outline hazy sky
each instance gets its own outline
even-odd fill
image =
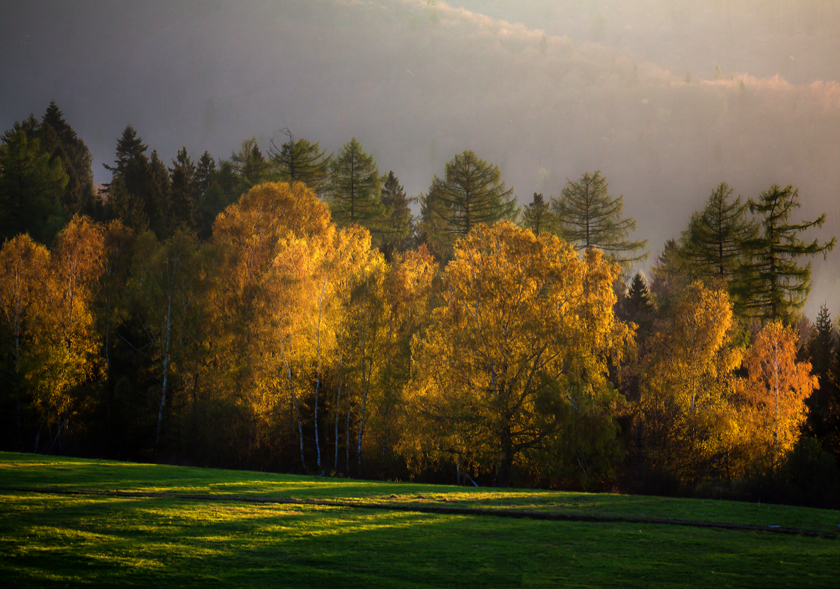
[[[667,238],[676,238],[719,181],[727,181],[746,199],[775,184],[798,186],[802,205],[796,220],[828,213],[826,228],[813,236],[840,235],[840,4],[835,0],[532,0],[452,0],[448,3],[419,0],[281,0],[256,2],[64,1],[0,1],[0,130],[33,113],[40,118],[52,98],[92,151],[97,182],[110,179],[101,163],[112,161],[117,138],[128,122],[167,163],[183,145],[195,159],[206,149],[217,158],[228,157],[244,139],[255,136],[264,149],[284,126],[334,152],[354,135],[378,161],[381,173],[393,169],[411,195],[425,190],[451,157],[467,148],[500,166],[503,177],[524,203],[537,191],[557,195],[566,180],[599,168],[609,180],[612,194],[625,196],[625,213],[639,220],[637,237],[649,239],[652,260]],[[814,262],[814,289],[805,312],[813,318],[824,301],[835,315],[840,313],[840,248]]]

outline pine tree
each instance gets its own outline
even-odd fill
[[[798,237],[801,232],[813,227],[820,227],[825,223],[826,215],[822,215],[813,221],[795,224],[788,222],[793,210],[799,207],[798,190],[790,185],[783,189],[776,185],[761,193],[758,201],[748,200],[750,212],[758,215],[760,234],[743,242],[751,257],[739,268],[739,283],[737,289],[742,309],[749,316],[773,320],[778,319],[790,320],[804,305],[811,286],[811,263],[803,265],[797,263],[798,258],[831,252],[836,242],[836,237],[822,244],[816,239],[807,244]]]
[[[471,150],[467,150],[447,162],[444,180],[435,177],[425,203],[430,217],[434,220],[438,218],[442,221],[446,231],[454,238],[466,235],[476,226],[482,223],[490,225],[502,220],[515,221],[518,215],[518,210],[512,188],[508,189],[503,181],[498,166],[481,159]]]
[[[383,208],[380,201],[381,182],[376,162],[372,156],[364,151],[363,145],[353,137],[350,142],[346,143],[330,164],[329,196],[328,200],[333,219],[340,226],[348,226],[355,223],[367,228],[373,233],[378,231],[383,217]]]
[[[628,264],[645,258],[648,254],[634,255],[632,253],[645,247],[648,241],[626,241],[628,234],[636,229],[636,221],[631,218],[622,218],[623,197],[611,198],[607,181],[597,170],[593,175],[586,171],[577,182],[568,181],[560,198],[552,200],[552,205],[561,225],[562,235],[578,250],[599,249],[619,263]]]
[[[680,253],[687,263],[687,269],[695,278],[708,279],[722,279],[730,286],[744,257],[743,243],[755,236],[755,226],[747,216],[748,204],[741,202],[741,196],[732,201],[733,190],[727,183],[721,183],[711,194],[703,211],[692,215],[688,228],[683,232]]]
[[[531,203],[524,206],[522,224],[524,228],[529,229],[536,235],[543,233],[558,233],[557,221],[555,216],[551,210],[550,203],[545,200],[542,194],[535,192]]]
[[[311,143],[305,139],[295,139],[292,133],[288,128],[281,130],[289,139],[279,147],[272,141],[270,151],[270,159],[276,170],[276,176],[278,180],[291,183],[296,182],[302,182],[318,194],[321,195],[325,188],[329,175],[330,156],[326,155],[326,150],[321,150],[319,142]]]

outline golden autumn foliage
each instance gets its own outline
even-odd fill
[[[44,425],[56,424],[58,429],[52,442],[60,441],[60,434],[85,400],[78,395],[76,390],[81,384],[99,376],[102,365],[94,309],[94,293],[102,271],[103,228],[86,217],[75,216],[57,236],[50,257],[49,273],[44,280],[45,288],[39,302],[33,341],[26,376]]]
[[[796,362],[797,333],[777,319],[765,325],[757,335],[753,344],[747,352],[744,363],[748,376],[742,383],[741,392],[743,401],[742,414],[745,429],[744,440],[752,450],[752,458],[754,462],[762,461],[771,466],[777,465],[784,454],[792,449],[800,434],[800,428],[806,417],[807,407],[804,402],[819,385],[817,377],[812,375],[810,362]]]
[[[406,395],[415,423],[404,435],[403,450],[419,459],[442,461],[476,472],[493,473],[498,484],[508,485],[514,466],[527,468],[527,454],[547,453],[565,446],[586,477],[586,453],[576,438],[569,443],[568,437],[576,435],[576,419],[610,411],[617,400],[606,379],[609,356],[619,356],[633,336],[627,326],[614,319],[612,308],[616,300],[611,286],[618,269],[592,249],[581,261],[567,243],[551,235],[536,236],[505,221],[493,226],[479,225],[456,244],[454,258],[443,272],[444,305],[434,310],[429,328],[416,340],[413,355],[414,373]]]
[[[725,290],[709,288],[698,280],[690,285],[669,311],[665,321],[654,335],[649,346],[650,351],[643,363],[639,408],[647,448],[655,469],[671,471],[685,481],[693,481],[724,461],[737,430],[732,404],[735,381],[734,372],[742,362],[742,351],[732,345],[733,327],[732,306]]]

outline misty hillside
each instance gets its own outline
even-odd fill
[[[588,2],[441,2],[381,0],[377,1],[271,2],[116,5],[102,2],[54,3],[48,22],[35,18],[42,8],[16,5],[16,16],[0,25],[4,85],[0,121],[5,128],[55,98],[93,151],[98,181],[107,180],[99,163],[112,160],[116,136],[129,121],[166,161],[185,143],[189,151],[226,157],[246,138],[254,135],[265,149],[283,126],[334,151],[354,135],[372,152],[382,170],[394,169],[410,193],[424,192],[454,154],[469,148],[496,164],[523,203],[536,191],[556,195],[565,181],[587,170],[601,169],[615,194],[625,196],[625,212],[639,220],[638,237],[649,239],[654,255],[667,238],[676,237],[718,182],[726,181],[747,198],[776,183],[800,188],[803,219],[830,214],[821,236],[840,234],[840,95],[838,49],[840,10],[834,2],[680,1]],[[840,252],[815,262],[815,290],[805,311],[810,315],[840,287]]]

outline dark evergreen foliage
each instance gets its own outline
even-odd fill
[[[326,150],[321,150],[319,142],[311,143],[303,138],[296,140],[289,128],[285,128],[281,131],[287,136],[288,140],[279,147],[272,141],[269,152],[271,161],[275,168],[277,180],[287,182],[302,182],[314,191],[320,195],[324,192],[329,174],[330,156],[326,155]]]
[[[829,242],[821,243],[816,239],[807,244],[798,237],[804,231],[813,227],[821,227],[826,219],[825,213],[811,222],[791,223],[789,219],[794,210],[799,207],[798,190],[790,185],[784,188],[774,185],[759,195],[758,201],[748,200],[750,211],[758,216],[759,234],[743,242],[743,246],[749,253],[749,259],[740,267],[736,293],[746,316],[767,319],[783,319],[790,322],[803,306],[811,287],[811,264],[798,264],[798,259],[832,251],[837,239],[833,237]]]
[[[353,137],[350,142],[345,144],[330,164],[329,196],[328,200],[333,219],[339,226],[347,226],[355,223],[367,228],[373,233],[381,233],[384,211],[380,200],[381,182],[376,162],[372,156],[364,151],[364,146]]]
[[[415,227],[410,208],[410,200],[407,196],[403,187],[392,170],[386,175],[382,177],[381,203],[384,207],[385,221],[383,225],[380,248],[388,261],[392,260],[394,252],[406,252],[414,242]]]
[[[542,194],[534,192],[532,202],[524,206],[523,211],[523,215],[522,226],[530,230],[536,235],[543,233],[558,233],[558,229],[557,220],[551,209],[549,202],[545,200]]]
[[[636,229],[636,221],[631,218],[622,218],[623,197],[611,198],[607,181],[598,170],[593,174],[585,172],[577,182],[568,181],[562,192],[562,196],[552,200],[552,206],[560,224],[562,235],[579,250],[597,248],[620,263],[628,264],[645,258],[647,253],[637,255],[633,254],[646,246],[647,241],[629,241],[625,238]]]

